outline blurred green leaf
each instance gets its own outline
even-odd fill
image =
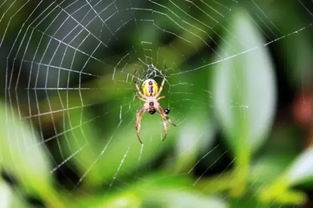
[[[312,180],[313,178],[313,148],[310,148],[308,149],[300,155],[298,157],[295,161],[290,167],[287,172],[287,178],[285,178],[289,181],[290,185],[296,185],[305,181]]]
[[[254,184],[259,184],[260,186],[264,186],[264,184],[268,184],[272,182],[274,180],[281,175],[282,172],[284,172],[287,166],[290,165],[291,161],[293,160],[295,155],[286,153],[276,152],[278,153],[271,153],[263,156],[256,161],[254,163],[251,169],[251,175],[249,180]]]
[[[0,152],[2,159],[2,166],[16,177],[31,191],[39,192],[49,189],[51,182],[50,168],[47,156],[44,151],[44,147],[36,138],[37,136],[25,122],[18,118],[12,110],[7,107],[6,111],[4,106],[0,104],[0,113],[4,118],[0,120],[0,142],[1,140]]]
[[[195,207],[200,208],[205,207],[224,208],[228,207],[225,201],[218,197],[211,195],[204,195],[197,192],[193,189],[191,185],[191,181],[188,177],[182,176],[178,176],[166,174],[155,174],[148,177],[144,180],[139,182],[135,187],[136,192],[144,198],[143,207],[162,207],[174,208],[179,207],[184,208]]]
[[[0,179],[0,207],[3,208],[24,208],[28,207],[29,208],[29,206],[26,206],[25,202],[20,198],[18,193],[13,192],[13,191],[5,182]]]
[[[204,207],[224,208],[228,207],[224,199],[212,195],[204,195],[197,192],[192,187],[190,178],[183,176],[178,176],[167,173],[159,173],[159,172],[152,175],[147,175],[141,178],[141,180],[131,183],[125,184],[122,188],[117,191],[108,192],[87,198],[82,198],[79,207],[97,208],[104,207],[120,208],[124,207],[131,208],[144,207],[151,208],[151,207],[158,208],[162,208],[166,207],[170,208],[183,207],[195,207],[199,208]]]
[[[298,155],[300,150],[301,150],[298,138],[297,138],[299,131],[291,124],[286,125],[276,126],[271,133],[269,139],[266,143],[262,148],[261,153],[256,160],[254,160],[252,165],[251,170],[249,181],[254,184],[259,184],[260,186],[264,186],[264,184],[270,184],[285,172],[287,167],[289,167]]]
[[[3,119],[0,119],[0,151],[1,165],[9,174],[20,182],[27,191],[32,194],[36,194],[46,199],[48,203],[53,204],[57,206],[62,207],[59,201],[56,197],[55,193],[52,187],[52,178],[51,178],[49,161],[44,151],[44,145],[39,143],[37,136],[31,126],[28,125],[10,109],[5,107],[1,102],[0,105],[0,115],[3,115]]]
[[[245,181],[247,177],[251,154],[257,150],[264,142],[268,131],[271,126],[274,112],[275,102],[275,83],[272,64],[267,51],[263,44],[264,44],[263,38],[255,28],[254,24],[251,22],[250,17],[244,10],[238,10],[233,16],[229,24],[229,31],[225,38],[225,42],[221,43],[220,52],[223,57],[230,57],[218,63],[215,67],[216,72],[214,76],[213,89],[213,97],[217,115],[227,142],[234,153],[236,159],[237,167],[234,172],[239,183],[240,189],[234,189],[235,192],[240,193],[244,187],[241,181]]]
[[[216,71],[213,90],[214,94],[214,99],[218,117],[230,146],[235,152],[242,151],[246,151],[245,148],[255,151],[264,141],[266,135],[271,125],[274,112],[275,102],[275,83],[272,64],[266,48],[265,49],[263,39],[251,21],[249,15],[244,11],[240,10],[234,15],[230,25],[230,30],[225,38],[227,43],[223,43],[220,50],[224,57],[228,57],[234,55],[233,51],[238,54],[229,60],[225,60],[216,65],[215,69]],[[243,52],[253,50],[247,54]]]
[[[109,199],[104,201],[101,204],[101,201],[97,201],[96,205],[94,206],[90,206],[90,205],[87,207],[98,208],[106,207],[115,208],[138,208],[142,207],[141,204],[142,200],[136,195],[130,192],[126,192],[126,193],[119,194]]]
[[[263,188],[263,189],[260,193],[260,199],[263,201],[274,201],[287,204],[303,204],[307,199],[306,195],[302,191],[297,191],[291,190],[292,186],[298,185],[308,181],[312,182],[313,176],[313,167],[312,163],[313,157],[313,148],[309,148],[304,152],[298,156],[298,157],[283,174],[282,174],[271,184]]]
[[[13,200],[13,196],[11,191],[9,187],[1,180],[0,181],[0,207],[3,208],[10,208]]]
[[[206,208],[210,207],[219,208],[226,208],[229,206],[221,199],[216,197],[210,196],[205,196],[198,194],[190,192],[174,190],[165,190],[162,192],[156,194],[162,196],[163,201],[167,201],[164,203],[166,207],[171,208],[178,208],[176,207],[185,208],[195,207],[200,208]]]

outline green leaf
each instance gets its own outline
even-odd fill
[[[295,161],[290,167],[287,172],[287,178],[286,178],[289,182],[290,185],[296,185],[303,182],[313,179],[313,149],[312,147],[308,149],[300,155],[298,157]]]
[[[19,193],[14,193],[14,192],[10,187],[10,186],[0,179],[0,207],[3,208],[24,208],[28,207],[24,201],[20,199]]]
[[[212,207],[217,208],[226,208],[228,207],[226,203],[223,199],[213,195],[204,195],[197,192],[192,187],[190,178],[185,176],[178,176],[167,174],[155,174],[145,178],[145,180],[139,182],[135,187],[134,191],[143,197],[144,200],[143,207],[163,207],[174,208],[178,207],[183,208],[195,207],[200,208]]]
[[[157,192],[156,194],[160,196],[162,196],[162,198],[166,207],[173,208],[178,208],[176,207],[185,208],[193,207],[202,208],[212,207],[217,208],[226,208],[228,207],[226,203],[223,200],[216,197],[210,196],[202,196],[199,194],[184,191],[170,190],[165,190],[162,192]],[[165,206],[160,206],[163,207]]]
[[[64,207],[52,185],[53,181],[50,172],[50,165],[43,144],[40,144],[34,129],[29,125],[23,121],[21,117],[18,117],[14,111],[6,107],[0,102],[0,115],[3,115],[0,121],[0,163],[1,167],[17,180],[28,193],[39,196],[43,199],[45,203],[61,208]]]
[[[269,202],[270,201],[274,201],[287,204],[304,204],[307,198],[304,192],[298,191],[294,191],[291,186],[299,185],[309,181],[312,182],[313,176],[313,167],[312,163],[313,157],[313,148],[311,147],[301,154],[298,157],[290,166],[285,172],[285,173],[280,176],[271,184],[263,188],[259,195],[261,200]]]
[[[0,103],[0,114],[3,115],[0,121],[0,152],[1,164],[6,171],[8,171],[21,182],[31,191],[37,192],[46,191],[51,184],[50,166],[47,157],[44,151],[43,145],[39,145],[39,141],[37,140],[37,136],[34,131],[32,131],[30,126],[17,117],[13,111],[7,107],[6,111],[4,106]]]
[[[131,182],[123,185],[123,187],[116,191],[105,192],[95,196],[87,195],[80,198],[77,207],[84,207],[95,208],[104,207],[121,208],[127,207],[131,208],[148,207],[161,208],[166,207],[170,208],[183,207],[190,207],[205,208],[209,207],[218,208],[226,208],[228,207],[224,199],[214,195],[204,195],[197,192],[192,187],[190,178],[184,174],[179,176],[166,173],[155,172],[151,175],[147,175],[135,182]]]
[[[239,10],[233,17],[230,23],[229,33],[226,35],[225,40],[221,45],[220,52],[225,59],[215,66],[215,73],[213,89],[215,107],[217,115],[223,130],[226,136],[227,141],[234,152],[247,151],[254,151],[258,149],[264,141],[267,133],[271,126],[275,107],[275,94],[276,90],[272,64],[268,52],[264,46],[264,40],[251,21],[249,16],[245,11]]]
[[[226,140],[236,159],[236,167],[234,173],[234,180],[233,195],[241,195],[245,189],[245,185],[249,171],[249,166],[251,158],[251,154],[257,150],[264,142],[267,134],[271,126],[275,107],[275,83],[272,64],[268,53],[264,44],[264,40],[251,21],[250,16],[243,10],[237,10],[233,16],[230,22],[229,30],[220,47],[219,52],[222,58],[217,59],[214,69],[216,72],[213,78],[213,98],[217,116]]]
[[[12,199],[13,197],[12,193],[10,189],[5,183],[0,180],[0,207],[4,208],[8,208],[11,207],[11,206],[13,199]]]
[[[261,157],[256,161],[254,163],[251,169],[251,173],[250,178],[251,183],[258,185],[263,186],[266,184],[270,183],[281,175],[282,172],[284,172],[286,168],[290,163],[294,157],[294,155],[292,154],[278,152],[276,153],[269,153]]]

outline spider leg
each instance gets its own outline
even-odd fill
[[[163,136],[161,140],[164,141],[167,136],[168,132],[167,124],[167,120],[165,120],[162,116],[163,123],[162,121],[163,125]]]
[[[162,97],[158,97],[157,100],[158,102],[160,99],[164,99],[166,97],[164,96],[160,96]]]
[[[167,117],[167,122],[171,124],[171,125],[175,127],[178,126],[174,123]]]
[[[143,114],[145,111],[144,107],[143,107],[137,111],[136,118],[136,127],[137,137],[140,143],[143,144],[141,139],[140,136],[141,122],[143,115]]]
[[[157,109],[161,116],[163,121],[163,127],[164,133],[162,134],[164,134],[162,138],[162,141],[164,141],[166,137],[168,132],[167,123],[169,123],[174,126],[176,126],[168,117],[166,113],[165,113],[163,108],[161,107],[160,107]]]
[[[146,97],[141,91],[138,85],[137,81],[134,81],[134,82],[137,92],[141,97],[146,98]]]
[[[162,117],[163,118],[169,123],[173,126],[176,126],[176,124],[171,121],[171,120],[165,112],[163,108],[160,106],[159,109],[159,111]]]
[[[142,100],[140,101],[146,102],[145,98],[141,97],[142,96],[137,96],[137,99]]]
[[[156,95],[157,98],[161,93],[163,89],[166,79],[166,77],[164,74],[163,79],[158,92]]]

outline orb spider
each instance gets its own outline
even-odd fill
[[[154,79],[149,79],[145,80],[142,84],[141,89],[139,87],[136,81],[135,82],[135,86],[138,94],[137,97],[140,100],[144,102],[144,106],[139,109],[138,110],[136,116],[136,124],[137,138],[142,145],[142,141],[140,137],[141,121],[144,113],[147,112],[151,114],[152,115],[156,113],[156,112],[160,113],[163,123],[163,129],[164,133],[163,134],[162,141],[164,141],[167,135],[168,131],[167,127],[167,123],[169,123],[174,126],[177,126],[169,119],[168,115],[170,111],[169,109],[163,109],[159,103],[158,101],[165,98],[165,96],[160,96],[161,93],[166,80],[166,76],[163,76],[163,79],[159,89],[158,84]]]

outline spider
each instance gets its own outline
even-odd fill
[[[144,106],[139,109],[138,110],[136,116],[136,126],[137,136],[140,143],[142,144],[142,141],[140,137],[141,121],[144,113],[147,112],[151,114],[152,115],[156,113],[156,111],[160,114],[163,121],[163,126],[164,134],[163,132],[162,142],[166,138],[168,130],[167,129],[167,123],[169,123],[174,126],[177,126],[169,119],[168,115],[170,111],[169,109],[163,109],[159,103],[158,101],[165,98],[165,96],[160,96],[161,93],[166,80],[166,76],[163,76],[163,79],[159,89],[158,84],[154,79],[149,79],[145,80],[142,84],[141,89],[139,87],[136,81],[135,82],[135,86],[137,90],[137,92],[139,96],[137,96],[138,99],[144,102]]]

